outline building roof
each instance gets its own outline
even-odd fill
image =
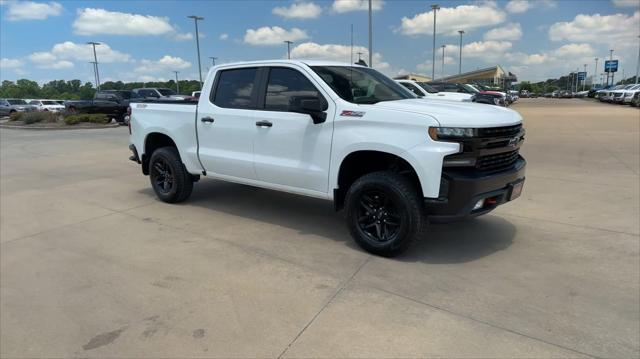
[[[489,67],[475,70],[467,72],[461,74],[451,75],[437,80],[447,82],[454,79],[459,78],[472,77],[479,76],[485,73],[491,76],[486,77],[494,77],[498,74],[504,74],[506,73],[500,65],[497,65]]]

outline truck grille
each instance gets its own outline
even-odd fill
[[[519,125],[500,127],[486,128],[482,128],[478,129],[478,136],[483,138],[488,137],[502,137],[515,135],[521,132],[522,126],[521,124],[517,124]]]
[[[516,162],[519,157],[519,150],[515,150],[513,151],[479,157],[476,163],[476,169],[483,171],[487,171],[496,170],[508,167],[512,165]]]

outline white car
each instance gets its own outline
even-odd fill
[[[379,255],[392,256],[401,252],[425,233],[426,220],[451,220],[481,215],[519,197],[523,187],[526,162],[518,153],[525,137],[521,115],[510,109],[473,103],[445,101],[427,101],[416,98],[393,80],[369,67],[322,61],[273,60],[219,65],[209,71],[198,103],[157,101],[131,102],[130,147],[133,154],[130,159],[141,164],[142,174],[149,175],[152,188],[159,199],[169,203],[185,201],[191,194],[195,182],[202,176],[332,201],[336,210],[345,209],[348,228],[355,241],[366,250]],[[256,203],[256,211],[264,210],[260,203]]]
[[[435,89],[426,83],[410,80],[394,80],[419,97],[427,99],[435,99],[451,101],[466,102],[471,102],[473,95],[465,93],[439,92]]]
[[[612,91],[610,101],[614,103],[622,104],[627,91],[636,86],[632,84],[629,85],[620,85],[621,87],[616,89]]]
[[[624,92],[622,103],[627,104],[631,104],[633,98],[636,93],[640,92],[640,84],[636,84],[627,89],[623,90],[623,94]]]
[[[55,113],[63,111],[65,108],[65,106],[54,100],[30,100],[29,104],[37,107],[39,112],[40,111],[46,111]]]

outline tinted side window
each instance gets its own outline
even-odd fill
[[[290,105],[303,99],[307,98],[320,98],[319,92],[309,79],[299,72],[293,69],[285,68],[271,68],[270,70],[265,99],[265,109],[275,111],[289,111]]]
[[[430,84],[431,86],[432,87],[438,91],[439,92],[443,92],[444,90],[444,86],[441,84]]]
[[[244,109],[255,108],[255,101],[257,68],[243,68],[241,69],[234,69],[221,71],[218,77],[214,96],[213,103],[219,107]]]
[[[406,83],[402,82],[401,85],[405,87],[411,91],[415,94],[419,96],[423,96],[423,95],[419,89],[413,85],[409,83]]]

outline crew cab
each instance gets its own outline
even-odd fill
[[[126,116],[130,101],[138,97],[135,92],[127,90],[103,90],[96,92],[93,100],[85,100],[65,101],[65,108],[67,113],[74,114],[80,113],[99,114],[105,114],[114,118],[119,122],[124,122]]]
[[[170,100],[184,100],[187,96],[177,94],[177,92],[171,89],[167,88],[138,88],[133,90],[139,97],[146,98],[152,98]]]
[[[397,82],[420,98],[431,99],[435,99],[452,101],[467,102],[471,102],[473,98],[473,95],[465,93],[440,92],[426,83],[410,80],[394,80]]]
[[[523,187],[526,163],[519,153],[525,135],[521,116],[510,109],[473,103],[422,100],[415,97],[391,79],[369,67],[322,61],[275,60],[218,65],[210,69],[198,102],[139,100],[131,104],[130,139],[131,160],[141,165],[142,173],[150,177],[151,186],[159,200],[170,203],[185,201],[191,194],[195,182],[203,176],[333,201],[336,210],[345,209],[347,226],[352,236],[361,247],[377,255],[392,256],[404,251],[412,242],[423,236],[427,221],[451,221],[485,214],[520,195]]]

